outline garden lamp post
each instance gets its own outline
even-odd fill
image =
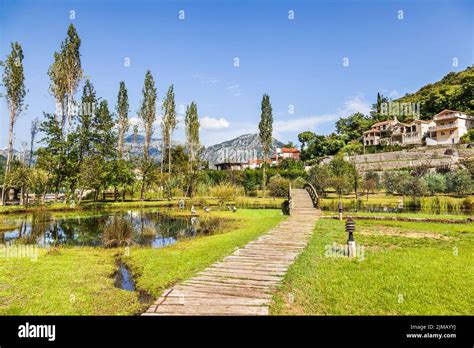
[[[349,217],[346,221],[345,226],[346,231],[348,234],[348,239],[347,243],[348,251],[348,256],[352,258],[356,256],[356,246],[353,234],[355,231],[355,222],[350,218]]]
[[[338,204],[339,220],[342,220],[343,206],[341,201],[340,200]]]

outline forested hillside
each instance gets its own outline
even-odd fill
[[[409,94],[395,101],[404,102],[417,102],[421,103],[421,110],[422,118],[428,118],[444,109],[449,109],[463,111],[474,115],[474,67],[470,67],[458,73],[451,72],[446,75],[439,81],[425,85],[416,92]]]

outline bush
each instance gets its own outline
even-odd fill
[[[473,185],[472,178],[470,172],[466,169],[462,169],[454,172],[448,173],[446,177],[447,184],[447,188],[449,192],[453,192],[459,195],[465,195],[471,193],[473,189]]]
[[[425,174],[424,179],[426,183],[428,191],[433,195],[436,193],[443,193],[446,189],[446,179],[444,175],[440,174],[432,173],[430,173],[426,175]]]
[[[292,188],[296,188],[299,189],[303,188],[306,182],[305,178],[299,177],[294,180],[293,180],[292,184]]]
[[[287,197],[288,195],[289,184],[290,182],[289,180],[284,178],[279,175],[274,175],[270,180],[268,186],[269,191],[271,196],[274,197]]]
[[[220,206],[233,199],[237,191],[237,187],[229,183],[221,183],[218,185],[214,186],[211,190],[211,194],[212,196],[217,198],[219,202]]]

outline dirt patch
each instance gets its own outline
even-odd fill
[[[358,233],[362,235],[381,236],[392,236],[399,237],[414,238],[418,239],[423,238],[427,238],[441,240],[447,240],[451,239],[450,237],[440,234],[425,232],[407,232],[404,230],[396,228],[383,226],[383,230],[374,228],[368,229],[361,229]]]

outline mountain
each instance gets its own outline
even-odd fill
[[[263,158],[263,153],[258,134],[245,134],[234,139],[210,146],[206,148],[201,156],[203,160],[209,161],[209,166],[211,167],[216,163],[225,161],[234,162],[246,162],[251,159]],[[274,138],[273,139],[272,148],[282,147],[285,145],[280,141]]]
[[[444,109],[448,109],[462,111],[474,116],[474,98],[473,94],[474,88],[474,67],[469,67],[466,69],[457,73],[451,72],[446,75],[439,81],[425,85],[416,92],[411,94],[407,94],[403,97],[396,100],[398,102],[421,103],[421,115],[427,117],[438,113]]]
[[[145,141],[145,136],[138,134],[136,137],[136,144],[134,141],[134,135],[132,134],[124,137],[124,143],[125,149],[130,149],[133,155],[141,155],[143,151],[143,145]],[[160,158],[161,154],[162,140],[158,138],[151,138],[150,144],[149,151],[150,156],[156,159]],[[176,147],[178,145],[183,145],[177,141],[172,141],[172,147]]]

